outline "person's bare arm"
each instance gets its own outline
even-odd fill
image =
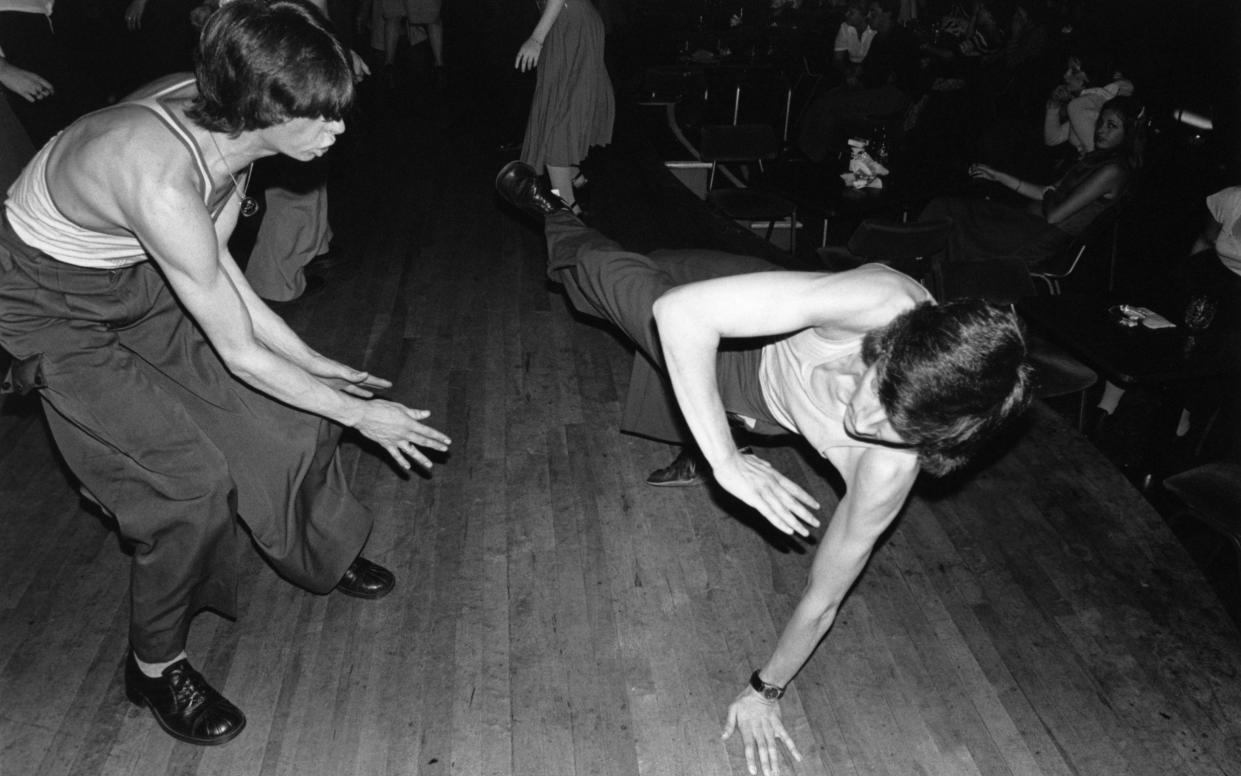
[[[1045,103],[1045,108],[1043,132],[1044,144],[1050,147],[1059,145],[1068,141],[1071,128],[1069,122],[1065,120],[1063,114],[1071,95],[1067,86],[1060,84],[1055,87]]]
[[[1033,201],[1042,201],[1048,187],[1035,183],[1022,180],[1013,175],[998,170],[988,165],[980,163],[976,163],[971,165],[968,171],[969,175],[974,178],[993,181]]]
[[[794,678],[832,626],[843,600],[867,563],[875,544],[899,512],[918,473],[917,456],[873,447],[861,453],[852,472],[845,473],[847,491],[833,515],[814,560],[807,585],[769,660],[759,669],[759,678],[768,683],[785,687]],[[750,772],[756,773],[756,761],[766,776],[777,774],[779,754],[776,742],[781,740],[797,760],[801,756],[782,723],[779,702],[768,701],[747,686],[730,705],[723,734],[726,739],[735,730],[740,731]]]
[[[1109,164],[1096,171],[1074,189],[1063,200],[1044,212],[1047,223],[1054,224],[1062,222],[1083,208],[1099,199],[1119,191],[1124,185],[1127,175],[1119,165]]]
[[[526,72],[537,67],[544,41],[551,28],[563,7],[566,0],[546,0],[542,13],[531,35],[521,46],[515,60],[515,68],[522,72]]]
[[[358,397],[368,398],[373,395],[373,390],[391,387],[390,381],[372,375],[364,371],[354,369],[322,355],[307,345],[252,289],[228,248],[228,240],[236,225],[240,200],[235,194],[216,220],[215,227],[218,255],[222,269],[227,273],[250,316],[255,338],[263,345],[307,372],[330,388],[344,391]]]
[[[673,288],[653,304],[666,366],[679,408],[717,483],[787,534],[808,534],[806,525],[819,525],[811,511],[819,506],[809,494],[757,456],[740,454],[731,436],[715,373],[718,344],[724,337],[753,337],[789,333],[813,327],[830,337],[857,336],[887,323],[897,313],[916,303],[898,274],[863,269],[834,275],[787,272],[767,272],[714,279]]]
[[[408,458],[427,468],[431,463],[414,445],[445,451],[450,441],[445,435],[421,423],[430,413],[383,400],[364,401],[329,387],[287,355],[298,347],[260,314],[263,335],[277,344],[269,348],[257,334],[242,288],[246,287],[230,257],[219,253],[220,240],[227,238],[227,227],[217,233],[194,186],[176,180],[171,173],[135,176],[117,188],[118,204],[130,229],[138,236],[163,271],[175,294],[202,329],[230,371],[245,383],[285,403],[349,426],[381,445],[399,466],[409,469]],[[235,213],[223,217],[235,220]],[[237,208],[235,200],[228,207]]]

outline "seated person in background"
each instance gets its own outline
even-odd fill
[[[1054,147],[1067,143],[1073,149],[1075,157],[1080,158],[1094,150],[1095,126],[1103,106],[1109,100],[1118,96],[1132,96],[1135,90],[1132,82],[1123,77],[1110,56],[1098,53],[1069,56],[1061,84],[1056,86],[1046,101],[1043,134],[1044,145]]]
[[[1241,186],[1231,186],[1211,195],[1205,200],[1208,213],[1205,226],[1193,245],[1189,256],[1173,269],[1166,285],[1172,290],[1165,314],[1179,325],[1182,321],[1177,319],[1193,300],[1199,300],[1205,307],[1209,327],[1228,329],[1235,333],[1241,330]],[[1126,390],[1107,381],[1089,428],[1090,433],[1098,433],[1115,412]],[[1198,414],[1188,401],[1178,422],[1177,435],[1182,437],[1190,431],[1191,413]],[[1212,407],[1218,396],[1207,396],[1206,404]]]
[[[1209,215],[1206,228],[1194,244],[1189,261],[1191,270],[1187,276],[1197,278],[1198,282],[1191,284],[1193,290],[1218,296],[1220,319],[1236,326],[1241,313],[1241,186],[1231,186],[1211,195],[1205,200]],[[1201,263],[1200,269],[1193,267]]]
[[[947,34],[950,44],[926,44],[922,50],[940,63],[936,67],[937,72],[946,78],[958,78],[966,76],[985,58],[991,57],[1001,50],[1005,42],[1004,27],[1008,18],[1001,19],[993,0],[976,0],[968,20],[952,15],[942,22],[941,29]]]
[[[900,0],[871,0],[867,13],[867,26],[875,32],[868,54],[855,75],[842,86],[817,95],[807,108],[799,131],[798,146],[812,161],[822,161],[831,148],[843,149],[849,132],[861,121],[869,118],[884,119],[901,113],[911,101],[911,94],[917,89],[920,75],[920,62],[917,39],[915,34],[895,22]]]
[[[778,770],[779,739],[797,760],[801,757],[782,724],[778,699],[829,629],[846,594],[859,576],[879,538],[899,513],[920,469],[936,476],[958,468],[979,451],[981,444],[1023,410],[1029,399],[1025,341],[1013,311],[974,298],[938,306],[920,284],[888,267],[872,264],[842,273],[787,272],[756,258],[709,251],[666,251],[647,256],[629,252],[579,221],[527,165],[515,161],[502,169],[495,184],[504,199],[543,220],[548,247],[548,270],[579,312],[610,322],[639,349],[636,359],[667,376],[650,387],[657,406],[643,427],[624,430],[697,448],[717,483],[786,534],[808,535],[807,526],[819,526],[814,498],[762,459],[738,449],[729,430],[732,418],[760,433],[801,435],[840,472],[846,488],[816,552],[808,584],[770,659],[751,676],[728,710],[725,737],[739,729],[751,774],[757,772],[755,753],[766,775]]]
[[[866,58],[872,41],[876,33],[867,23],[867,0],[849,0],[846,6],[844,19],[839,28],[833,44],[833,65],[847,80],[855,75],[858,67]]]
[[[978,262],[1016,258],[1033,268],[1055,255],[1124,194],[1141,162],[1142,132],[1138,123],[1143,109],[1134,97],[1117,97],[1105,104],[1095,134],[1095,150],[1076,163],[1054,185],[1046,186],[1025,181],[982,164],[970,165],[971,177],[993,181],[1027,199],[1025,206],[975,197],[942,197],[931,201],[920,216],[921,221],[949,217],[955,222],[947,249],[947,262]]]

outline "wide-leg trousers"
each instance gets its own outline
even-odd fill
[[[236,608],[239,550],[248,537],[284,578],[313,592],[330,592],[361,549],[371,531],[372,517],[349,491],[336,451],[340,429],[330,422],[279,403],[236,380],[177,302],[152,261],[113,271],[83,268],[63,263],[29,247],[0,224],[0,342],[15,358],[5,382],[6,391],[39,392],[57,447],[88,495],[116,518],[121,536],[132,548],[130,642],[140,658],[150,661],[168,660],[184,648],[190,620],[203,607],[233,617]]]

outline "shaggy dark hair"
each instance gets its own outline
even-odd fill
[[[235,0],[211,15],[203,27],[196,53],[196,77],[199,93],[187,114],[204,129],[235,135],[280,124],[296,118],[342,119],[354,98],[354,80],[349,58],[319,10],[303,0]]]
[[[960,299],[937,305],[927,301],[904,313],[883,328],[867,333],[861,353],[866,364],[876,366],[877,393],[894,430],[919,453],[922,469],[937,477],[965,465],[984,443],[1026,408],[1030,400],[1030,369],[1023,332],[1014,311],[980,299]]]

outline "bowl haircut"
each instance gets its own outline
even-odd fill
[[[318,9],[302,0],[235,0],[212,14],[204,25],[195,55],[196,78],[199,92],[188,112],[190,119],[205,129],[235,136],[243,132],[266,128],[298,118],[342,119],[354,98],[354,76],[347,53]]]

